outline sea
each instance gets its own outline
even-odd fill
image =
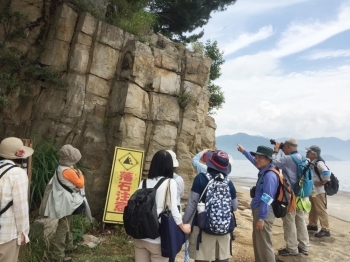
[[[249,187],[256,183],[258,171],[256,167],[251,164],[248,160],[234,160],[232,166],[232,170],[229,176],[233,182],[237,181],[241,184],[245,184]],[[350,161],[327,161],[327,165],[329,168],[338,179],[339,181],[339,191],[350,192]]]

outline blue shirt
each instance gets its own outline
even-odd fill
[[[200,162],[200,158],[201,159],[203,155],[203,151],[201,151],[192,158],[192,164],[194,168],[195,169],[197,174],[202,173],[206,174],[207,172],[207,165],[204,164]]]
[[[256,186],[255,196],[252,200],[250,205],[252,210],[256,208],[260,208],[258,216],[259,219],[266,219],[269,211],[270,205],[261,200],[262,195],[265,193],[273,199],[275,199],[279,182],[276,174],[272,171],[266,171],[269,169],[274,167],[274,165],[270,164],[259,170],[258,174],[258,178]],[[256,166],[255,158],[248,152],[245,150],[242,152],[248,160],[255,166]]]

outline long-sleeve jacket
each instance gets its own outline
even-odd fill
[[[204,164],[200,162],[200,158],[201,159],[203,155],[203,151],[201,151],[192,158],[192,164],[194,168],[195,169],[197,174],[202,173],[207,173],[207,165]]]
[[[68,215],[70,215],[81,205],[83,201],[83,197],[80,193],[80,189],[84,187],[84,176],[79,172],[70,167],[62,166],[58,166],[57,170],[53,178],[53,188],[51,193],[49,196],[47,204],[45,211],[45,216],[50,216],[48,217],[59,219]],[[72,194],[60,185],[59,181],[64,185],[71,189],[73,192]]]
[[[278,179],[276,174],[272,171],[268,171],[269,169],[275,167],[271,164],[270,164],[259,170],[258,174],[258,178],[256,186],[255,196],[252,200],[250,205],[252,209],[259,208],[259,212],[258,217],[260,219],[265,219],[268,215],[269,209],[271,203],[267,203],[262,200],[263,193],[270,197],[274,200],[277,192],[278,183]],[[242,152],[246,158],[255,166],[256,166],[255,158],[248,152],[245,150]]]
[[[28,178],[26,173],[22,168],[16,167],[9,170],[0,180],[0,211],[13,199],[13,205],[5,212],[0,216],[0,244],[6,243],[15,239],[17,239],[17,244],[21,245],[21,236],[23,232],[25,239],[25,243],[29,242],[28,233],[29,235],[29,219],[28,196]],[[0,161],[0,166],[6,163],[13,165],[15,165],[13,161],[8,160]],[[8,165],[0,169],[0,174],[10,166]]]

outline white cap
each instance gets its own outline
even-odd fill
[[[169,152],[173,160],[173,167],[178,167],[179,165],[179,163],[176,157],[175,151],[174,153],[172,150],[167,150],[165,151]]]

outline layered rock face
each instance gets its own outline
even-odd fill
[[[27,32],[27,37],[23,42],[13,43],[32,60],[61,74],[68,84],[65,88],[55,86],[39,80],[30,89],[31,99],[24,99],[17,93],[11,93],[8,97],[10,104],[0,111],[1,124],[0,137],[14,136],[33,139],[34,143],[51,140],[59,147],[68,143],[80,149],[83,157],[79,164],[86,176],[86,191],[94,214],[100,213],[104,206],[115,146],[145,151],[144,174],[147,174],[151,160],[155,152],[161,149],[170,149],[176,152],[180,165],[176,171],[185,179],[187,195],[195,173],[191,165],[191,157],[201,149],[214,147],[216,125],[213,118],[207,115],[208,110],[209,92],[206,87],[208,80],[211,60],[192,52],[160,35],[149,35],[144,43],[136,40],[135,36],[95,18],[88,13],[78,14],[70,5],[62,4],[54,6],[47,1],[29,0],[25,1],[13,0],[11,4],[13,11],[25,12],[29,21],[35,23]],[[185,108],[181,101],[183,97],[191,97]]]

